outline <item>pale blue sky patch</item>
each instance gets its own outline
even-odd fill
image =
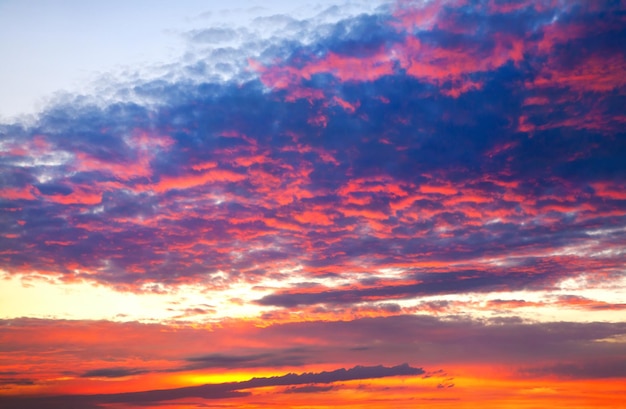
[[[240,37],[237,30],[252,28],[256,36],[263,27],[263,16],[288,15],[296,19],[305,19],[319,14],[339,2],[331,0],[296,3],[284,0],[231,0],[227,2],[212,0],[181,0],[176,2],[159,0],[113,0],[105,2],[72,0],[1,0],[0,5],[0,57],[3,62],[0,66],[0,120],[9,120],[14,117],[39,112],[60,93],[89,94],[94,92],[93,84],[97,79],[100,84],[116,77],[141,76],[151,71],[161,76],[163,67],[190,58],[192,33],[204,33],[193,39],[216,44],[227,41],[236,46]],[[336,9],[336,18],[372,9],[383,2],[358,0]]]

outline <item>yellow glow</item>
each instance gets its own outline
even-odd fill
[[[98,320],[155,322],[174,321],[204,322],[218,320],[225,317],[236,318],[255,316],[267,309],[247,301],[259,298],[258,292],[254,294],[239,287],[222,291],[207,291],[203,285],[183,285],[163,291],[155,292],[121,292],[105,286],[84,282],[63,282],[52,276],[34,275],[10,275],[6,273],[0,279],[0,318],[16,318],[21,317],[67,319],[93,319]],[[187,314],[187,311],[197,308],[206,309],[206,314]],[[241,302],[232,301],[236,298],[240,298]]]
[[[233,382],[240,382],[249,380],[255,377],[269,377],[282,375],[282,372],[278,373],[276,371],[272,372],[266,371],[254,372],[249,371],[243,372],[233,372],[211,373],[187,373],[176,376],[176,381],[183,385],[194,385],[213,384]]]
[[[211,290],[201,283],[180,285],[168,288],[159,285],[156,292],[149,290],[157,284],[145,284],[142,292],[120,292],[106,286],[83,282],[64,282],[54,276],[33,274],[29,275],[10,275],[6,273],[0,279],[0,318],[27,317],[65,319],[102,319],[116,321],[203,323],[216,322],[224,318],[254,319],[275,308],[257,305],[254,301],[281,289],[287,289],[293,283],[303,279],[296,274],[284,281],[260,278],[258,283],[237,282],[229,283],[218,290]],[[572,295],[610,304],[626,304],[626,278],[606,283],[604,287],[587,288],[571,283],[585,280],[583,276],[578,281],[565,281],[559,290],[453,294],[432,296],[405,300],[386,300],[378,304],[394,303],[401,307],[400,313],[424,313],[426,303],[448,301],[446,309],[431,312],[440,316],[463,313],[475,318],[491,318],[505,316],[514,316],[536,322],[561,321],[581,322],[598,321],[623,321],[625,309],[586,309],[582,306],[557,302],[559,296]],[[506,306],[502,308],[488,303],[494,300],[518,300],[527,302],[516,308]],[[311,315],[310,319],[342,319],[330,313],[323,317]],[[296,314],[291,317],[302,321],[307,319]]]

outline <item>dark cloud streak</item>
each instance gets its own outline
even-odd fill
[[[56,407],[70,405],[85,405],[81,407],[97,407],[101,404],[120,403],[129,403],[138,404],[162,402],[184,398],[223,399],[247,396],[245,390],[263,387],[315,384],[329,384],[340,381],[380,378],[394,376],[416,376],[424,373],[423,369],[411,367],[407,363],[393,367],[377,366],[368,367],[363,366],[318,373],[288,374],[281,376],[262,378],[253,378],[248,381],[206,385],[173,389],[111,394],[34,397],[3,398],[5,408],[10,409],[15,408]]]

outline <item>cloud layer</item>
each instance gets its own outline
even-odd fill
[[[551,8],[548,3],[476,4],[432,1],[422,8],[408,1],[378,13],[339,21],[328,34],[312,44],[275,43],[285,57],[248,61],[259,79],[240,83],[146,82],[131,90],[160,100],[157,109],[126,102],[100,107],[73,102],[49,109],[33,126],[7,125],[2,126],[2,267],[11,273],[56,272],[68,280],[85,279],[132,290],[146,283],[199,283],[217,288],[241,281],[250,285],[296,268],[303,282],[322,277],[358,276],[349,289],[295,291],[263,298],[260,303],[287,306],[295,303],[344,302],[442,293],[551,286],[567,277],[586,273],[606,280],[623,273],[625,186],[623,114],[625,56],[619,40],[624,37],[620,5],[599,4],[594,8],[575,3]],[[376,273],[384,269],[398,269],[397,282],[381,284]]]
[[[283,386],[288,388],[272,389],[271,396],[325,392],[334,393],[355,389],[377,393],[376,378],[402,376],[415,380],[411,385],[394,385],[402,391],[396,398],[400,402],[420,391],[426,396],[443,385],[448,389],[459,388],[438,397],[465,397],[468,402],[479,402],[468,398],[475,385],[466,379],[494,380],[495,386],[488,392],[507,399],[522,401],[518,393],[529,385],[550,385],[558,383],[563,390],[570,390],[573,399],[587,389],[579,383],[604,382],[605,387],[622,382],[626,327],[625,323],[523,323],[518,320],[483,322],[457,318],[439,319],[424,315],[405,315],[332,322],[306,322],[270,325],[264,328],[236,321],[211,328],[171,327],[167,325],[107,322],[21,319],[2,321],[0,327],[6,382],[15,385],[32,385],[38,389],[40,395],[59,394],[59,402],[74,398],[84,403],[127,402],[130,406],[194,397],[205,399],[244,399],[252,389]],[[215,381],[230,371],[247,371],[263,369],[277,375],[249,375],[241,381]],[[180,387],[179,379],[193,379],[204,374],[212,374],[214,381],[205,386]],[[85,394],[85,385],[99,385],[104,389],[117,378],[116,387],[100,394]],[[35,397],[30,400],[16,399],[14,405],[40,404],[45,398]],[[337,395],[336,404],[349,406],[355,402]],[[511,384],[502,390],[497,384],[505,381]],[[363,380],[365,384],[350,384],[351,380]],[[50,380],[65,378],[63,385]],[[409,364],[397,365],[407,359]]]

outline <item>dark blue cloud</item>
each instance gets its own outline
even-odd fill
[[[84,372],[79,376],[86,378],[94,377],[109,378],[118,378],[141,374],[147,371],[139,369],[119,368],[101,368],[99,369],[95,369]]]

